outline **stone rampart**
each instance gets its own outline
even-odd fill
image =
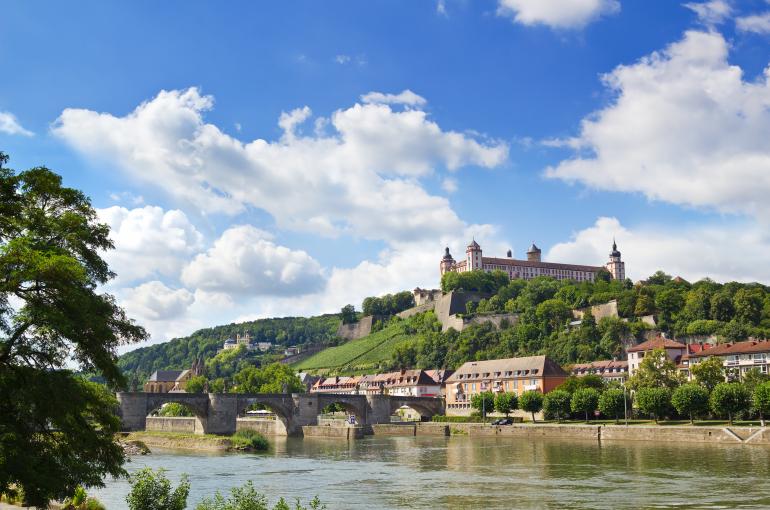
[[[338,336],[347,340],[352,340],[364,337],[371,333],[374,317],[372,316],[366,316],[361,318],[358,322],[351,324],[340,324],[337,333]]]
[[[597,322],[601,319],[607,317],[619,317],[617,300],[611,300],[609,302],[579,309],[572,310],[573,317],[577,319],[582,319],[586,312],[589,308],[594,318]]]

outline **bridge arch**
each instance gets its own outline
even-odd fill
[[[293,417],[295,410],[295,405],[291,395],[277,394],[256,394],[252,395],[239,395],[236,407],[236,412],[238,417],[244,416],[247,409],[256,404],[262,405],[273,412],[276,417],[276,421],[281,424],[276,431],[276,435],[288,435],[294,433]]]
[[[420,416],[422,420],[430,419],[435,415],[444,414],[444,408],[443,399],[435,398],[413,397],[401,397],[391,396],[390,401],[390,415],[396,414],[397,410],[405,406],[417,412]]]
[[[330,394],[318,393],[318,407],[319,415],[321,410],[332,404],[337,404],[344,408],[347,413],[355,416],[357,424],[368,424],[368,407],[366,397],[362,395]]]

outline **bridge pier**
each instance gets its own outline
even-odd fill
[[[116,394],[119,405],[119,412],[122,423],[122,430],[127,431],[136,431],[145,430],[148,404],[148,394],[135,392],[129,393],[120,392]]]
[[[366,425],[380,424],[385,423],[390,423],[390,418],[392,413],[391,404],[391,397],[387,395],[366,395],[367,405],[367,421]]]
[[[223,435],[233,435],[236,431],[236,422],[238,415],[238,394],[209,394],[209,405],[207,422],[205,426],[205,433]]]

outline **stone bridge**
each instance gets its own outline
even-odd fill
[[[197,420],[195,429],[204,433],[230,435],[236,431],[236,419],[243,414],[247,408],[255,404],[260,404],[271,410],[283,424],[288,435],[302,435],[302,426],[318,424],[318,416],[327,405],[338,404],[356,417],[358,424],[369,425],[390,422],[391,415],[402,406],[411,407],[425,419],[444,412],[444,400],[438,398],[383,395],[361,395],[316,393],[294,394],[212,394],[120,392],[117,396],[124,431],[145,430],[146,417],[164,404],[173,402],[183,404],[193,412]]]

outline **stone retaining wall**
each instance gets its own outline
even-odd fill
[[[245,418],[238,418],[236,421],[236,431],[241,430],[254,430],[266,436],[286,436],[287,434],[285,425],[279,420],[261,420]]]
[[[373,435],[384,435],[407,436],[412,436],[416,435],[416,428],[415,424],[375,424],[371,426]]]
[[[203,430],[196,430],[198,419],[194,417],[146,417],[146,430],[151,431],[173,432],[177,433],[202,434]]]
[[[311,426],[302,426],[303,437],[318,437],[344,439],[362,439],[364,436],[364,431],[363,427],[356,426],[344,427],[320,426],[311,425]]]

